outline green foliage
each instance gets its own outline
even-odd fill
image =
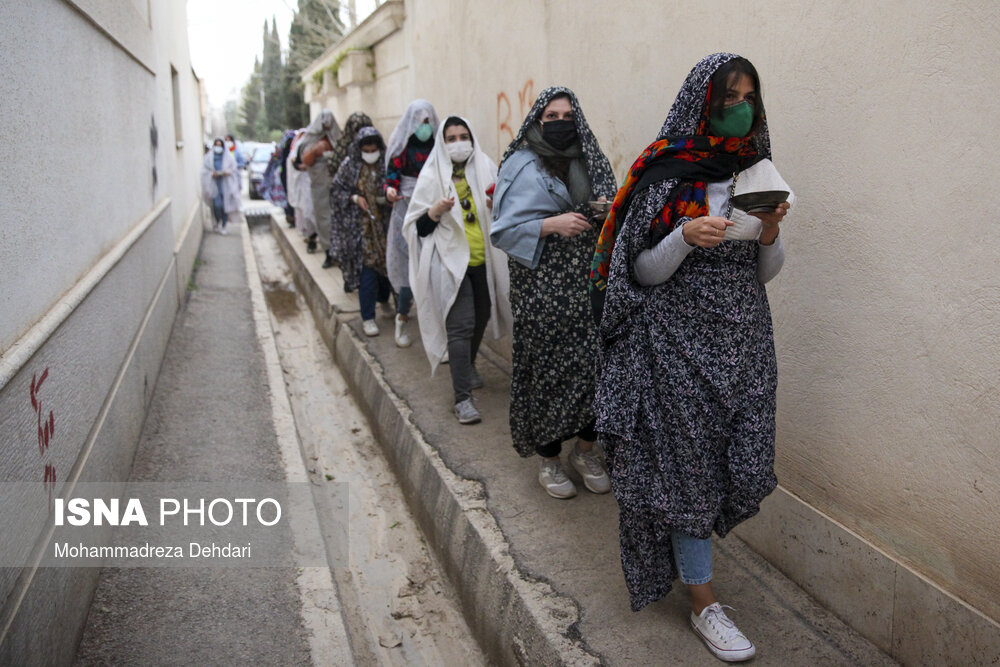
[[[259,118],[263,104],[263,89],[261,79],[261,62],[255,58],[253,73],[242,91],[239,119],[236,126],[237,131],[243,139],[258,140],[257,132],[260,127]],[[264,122],[266,127],[266,116]]]
[[[279,140],[284,129],[302,127],[308,123],[309,111],[304,101],[304,85],[300,79],[303,69],[343,36],[344,25],[340,18],[341,0],[298,0],[298,8],[289,30],[287,58],[282,59],[281,42],[273,16],[270,25],[265,21],[263,28],[263,51],[262,60],[255,59],[254,70],[242,91],[238,109],[226,110],[227,129],[235,129],[242,139],[265,141],[276,135]],[[322,86],[322,71],[319,72],[319,85]]]

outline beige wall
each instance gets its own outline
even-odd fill
[[[518,127],[534,96],[547,85],[562,84],[574,89],[618,176],[657,132],[685,74],[702,55],[725,49],[747,56],[760,70],[775,160],[799,198],[783,229],[789,255],[782,274],[768,287],[775,323],[779,365],[778,474],[784,488],[994,619],[1000,619],[1000,243],[991,217],[1000,206],[995,128],[1000,118],[996,45],[1000,36],[1000,6],[990,0],[957,3],[769,2],[752,4],[711,1],[698,3],[615,0],[468,2],[464,0],[409,0],[402,28],[375,44],[375,80],[349,92],[335,89],[312,97],[313,108],[330,107],[340,120],[364,101],[382,131],[389,131],[411,97],[426,97],[442,116],[453,111],[468,117],[487,151],[497,157]],[[723,20],[740,13],[738,24]]]

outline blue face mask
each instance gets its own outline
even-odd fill
[[[710,135],[724,137],[745,137],[749,132],[754,120],[754,107],[745,100],[735,105],[724,108],[719,116],[712,116],[710,120]]]
[[[431,138],[433,129],[429,123],[423,123],[415,130],[414,134],[419,141],[424,142]]]

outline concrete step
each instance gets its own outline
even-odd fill
[[[379,318],[383,333],[370,339],[361,333],[356,294],[344,294],[339,269],[321,269],[322,255],[307,255],[304,243],[278,213],[271,221],[272,231],[311,310],[318,329],[352,388],[392,466],[409,505],[460,595],[467,620],[488,657],[502,664],[563,665],[713,665],[718,663],[689,629],[687,595],[680,589],[635,615],[630,611],[619,560],[616,504],[612,495],[597,496],[584,491],[570,501],[553,500],[537,485],[537,459],[521,460],[511,448],[508,423],[509,368],[501,357],[485,351],[478,367],[487,385],[476,393],[483,423],[461,427],[452,415],[452,392],[447,366],[433,377],[418,339],[411,348],[396,348],[391,333],[391,320]],[[732,617],[758,647],[756,664],[775,665],[895,664],[887,656],[820,605],[733,535],[715,542],[714,584],[721,601],[737,608]],[[414,320],[411,336],[417,339],[418,323]]]

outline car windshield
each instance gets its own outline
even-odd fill
[[[269,161],[272,151],[271,147],[266,146],[262,146],[264,147],[259,147],[254,151],[252,159],[253,162],[265,162]]]

